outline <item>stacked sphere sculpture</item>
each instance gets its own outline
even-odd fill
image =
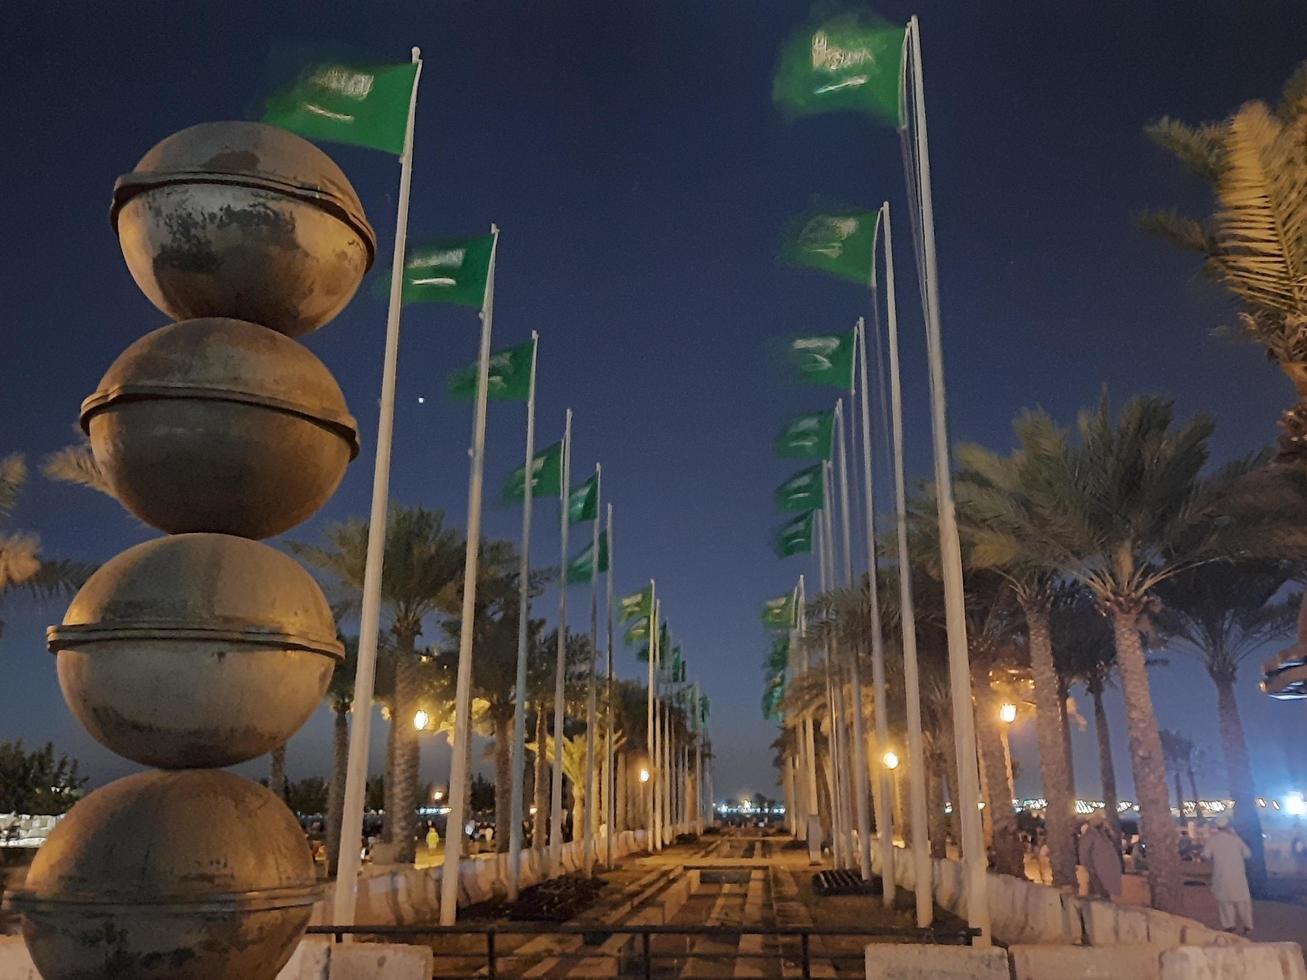
[[[158,979],[272,980],[289,958],[320,894],[307,844],[293,813],[268,789],[216,768],[254,759],[284,743],[313,713],[343,652],[327,601],[313,578],[292,559],[259,541],[308,519],[331,496],[359,447],[356,427],[331,372],[293,339],[330,321],[353,296],[375,253],[375,238],[349,181],[323,152],[297,136],[262,124],[235,122],[195,126],[163,140],[115,185],[112,216],[129,270],[150,301],[179,321],[149,333],[123,351],[82,406],[81,423],[114,494],[133,515],[170,535],[127,549],[92,574],[48,636],[62,692],[75,716],[97,740],[121,756],[158,769],[129,776],[91,793],[70,811],[38,853],[24,886],[11,897],[34,961],[44,980]]]

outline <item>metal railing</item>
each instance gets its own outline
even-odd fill
[[[962,927],[952,928],[779,926],[697,926],[660,924],[624,925],[565,923],[545,925],[527,922],[444,925],[325,925],[309,927],[308,934],[331,935],[336,943],[348,935],[407,938],[480,935],[484,940],[484,952],[432,950],[436,959],[484,960],[485,977],[497,978],[504,961],[516,959],[617,960],[616,977],[662,977],[655,964],[659,960],[685,961],[691,959],[799,961],[802,977],[811,978],[813,958],[829,963],[839,960],[862,960],[863,951],[841,953],[824,949],[813,953],[812,938],[895,939],[930,944],[970,944],[981,930]],[[739,939],[745,935],[798,940],[799,949],[750,952],[739,950],[694,950],[688,941],[693,938]],[[582,937],[579,947],[568,950],[553,949],[526,953],[500,950],[497,939],[502,936],[539,936],[566,935]],[[686,937],[686,949],[660,950],[653,946],[654,937]],[[616,935],[631,937],[621,948],[606,951],[597,948]],[[469,976],[467,972],[443,975],[437,967],[433,980]],[[628,947],[638,943],[638,956]]]

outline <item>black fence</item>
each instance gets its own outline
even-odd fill
[[[840,952],[825,948],[814,951],[813,940],[851,939],[861,941],[876,939],[929,944],[970,945],[980,930],[967,928],[847,927],[791,926],[729,926],[566,924],[542,925],[510,922],[439,926],[362,925],[348,926],[328,925],[309,927],[309,934],[330,935],[339,943],[346,935],[421,941],[436,937],[482,936],[483,950],[433,950],[437,962],[433,980],[481,975],[496,979],[508,961],[554,959],[565,961],[615,959],[614,976],[652,978],[670,975],[659,967],[659,960],[668,968],[689,960],[768,960],[780,966],[782,960],[800,965],[802,978],[811,977],[813,959],[836,966],[841,961],[856,969],[862,965],[863,950]],[[521,952],[501,949],[499,938],[571,935],[581,939],[575,948],[540,952]],[[738,941],[745,936],[772,938],[772,950],[695,949],[695,941]],[[441,973],[441,960],[485,961],[470,974],[465,965],[459,973]],[[663,937],[682,937],[685,948],[673,948]],[[615,937],[626,937],[626,941],[615,944],[608,942]]]

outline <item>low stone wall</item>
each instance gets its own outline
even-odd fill
[[[357,923],[373,925],[399,925],[435,922],[439,920],[442,867],[420,869],[398,865],[365,865],[360,874],[355,917]],[[488,854],[469,857],[459,861],[459,907],[476,904],[506,893],[508,878],[508,854]],[[546,877],[543,851],[533,849],[520,852],[519,883],[524,888],[537,884]],[[612,842],[615,861],[646,849],[646,831],[620,831]],[[562,845],[560,875],[575,872],[583,868],[582,841],[574,841]],[[329,924],[331,920],[331,901],[329,897],[315,905],[312,924]],[[605,838],[598,838],[596,854],[605,854]]]

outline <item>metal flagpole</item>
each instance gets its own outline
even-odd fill
[[[481,317],[482,323],[469,481],[467,531],[455,700],[450,783],[450,810],[448,814],[441,887],[440,918],[442,925],[453,925],[456,919],[459,871],[463,835],[461,831],[466,805],[470,723],[472,652],[480,536],[489,364],[492,334],[495,269],[499,229],[492,224],[491,233],[493,238]]]
[[[902,398],[898,343],[898,331],[890,213],[890,204],[886,202],[881,206],[884,240],[888,350],[890,365],[891,404],[901,620],[908,742],[909,812],[914,881],[920,883],[915,889],[917,925],[923,929],[933,922],[932,867],[929,849],[928,802],[921,720],[919,677],[907,518],[906,485],[904,476]],[[868,391],[865,345],[861,367],[864,392]],[[864,437],[869,448],[871,437],[869,417],[864,413]]]
[[[859,655],[856,645],[852,645],[848,651],[852,699],[853,787],[857,833],[857,855],[860,873],[864,881],[871,881],[869,794]],[[835,422],[839,452],[840,486],[845,556],[845,582],[850,589],[854,588],[851,535],[851,515],[845,430],[846,424],[842,403],[837,401]],[[870,544],[873,534],[869,513],[868,524],[872,646],[874,651],[879,646],[880,620],[875,577],[874,547]],[[878,721],[881,713],[881,688],[877,687],[875,692]],[[883,889],[889,893],[885,900],[887,908],[893,903],[892,884]],[[887,824],[880,823],[878,811],[877,829],[884,837]],[[847,424],[851,441],[853,425]],[[850,412],[853,404],[853,390],[850,394]],[[891,873],[886,880],[893,881]]]
[[[703,738],[703,726],[700,702],[699,686],[696,681],[693,687],[693,706],[695,733],[695,791],[696,813],[696,833],[701,836],[704,831],[704,795],[702,750]]]
[[[908,25],[918,176],[926,326],[939,529],[957,761],[964,858],[967,869],[967,924],[983,931],[978,943],[989,944],[991,923],[986,881],[987,856],[982,843],[979,811],[980,791],[970,683],[961,552],[949,464],[949,445],[940,324],[938,278],[919,22],[914,14]]]
[[[529,557],[533,491],[534,433],[535,418],[536,362],[538,350],[538,332],[532,331],[532,358],[528,389],[526,428],[526,458],[524,468],[524,497],[519,572],[519,620],[515,685],[514,734],[511,749],[511,807],[507,889],[509,901],[515,901],[519,895],[520,868],[524,814],[524,786],[526,699],[529,653],[530,572]]]
[[[827,755],[830,761],[829,795],[830,799],[830,819],[832,843],[832,856],[836,867],[842,867],[844,862],[843,852],[842,761],[840,754],[840,744],[832,676],[832,655],[828,636],[824,642],[823,659],[826,693],[826,709],[828,721],[828,742]],[[827,571],[827,554],[831,546],[825,523],[825,511],[829,509],[828,471],[830,467],[828,462],[822,466],[824,508],[818,515],[816,531],[820,593],[825,594],[829,586]]]
[[[601,480],[601,465],[597,462],[595,468],[596,492],[596,509],[592,523],[591,614],[590,659],[587,684],[586,749],[584,778],[586,799],[585,828],[574,828],[574,838],[580,832],[583,840],[583,865],[586,876],[593,875],[595,851],[593,830],[596,826],[599,807],[598,788],[595,771],[595,746],[597,722],[597,680],[595,673],[597,669],[598,623],[598,587],[600,571],[600,547],[599,543],[602,493]]]
[[[551,793],[551,821],[548,860],[549,872],[551,876],[561,872],[563,751],[567,658],[567,638],[566,615],[570,478],[572,411],[569,407],[565,414],[565,426],[562,447],[562,470],[560,486],[561,518],[560,522],[561,554],[559,577],[559,618],[558,625],[553,736],[554,740],[554,754]]]
[[[613,565],[614,559],[613,524],[613,508],[610,502],[606,508],[606,524],[609,558],[606,586],[607,646],[606,650],[607,662],[605,748],[606,767],[605,774],[605,866],[611,869],[613,865],[613,841],[615,833],[615,793],[616,785],[614,739],[615,710],[613,701],[614,671],[614,631],[613,627],[614,593]]]
[[[892,807],[890,803],[893,786],[890,772],[883,765],[883,755],[889,749],[882,623],[880,610],[877,549],[875,539],[875,514],[870,411],[870,391],[868,386],[866,333],[864,320],[859,318],[857,328],[863,438],[863,482],[865,498],[866,547],[872,641],[872,657],[877,785],[875,797],[875,813],[882,868],[882,901],[886,908],[893,908],[895,885]],[[921,738],[919,731],[908,738]]]
[[[646,648],[648,673],[647,680],[647,711],[646,752],[648,759],[649,782],[646,819],[647,829],[647,847],[652,854],[656,849],[656,797],[654,791],[656,775],[656,750],[657,740],[656,717],[656,653],[659,611],[659,604],[656,597],[656,582],[651,578],[650,583],[651,596],[648,620],[649,632]]]
[[[415,110],[422,63],[419,47],[411,48],[411,61],[417,65],[410,100],[403,153],[401,157],[394,253],[385,339],[368,542],[363,587],[357,665],[353,702],[353,722],[351,726],[333,906],[333,922],[347,926],[354,922],[356,891],[361,859],[361,846],[377,647],[380,622],[381,590],[388,503],[403,277],[412,171]]]
[[[817,779],[814,720],[812,710],[807,710],[801,718],[803,749],[805,764],[803,776],[805,782],[804,791],[807,809],[804,815],[805,825],[804,837],[809,843],[809,854],[813,854],[814,840],[819,854],[820,848],[820,803]],[[810,659],[806,641],[806,585],[804,575],[800,574],[797,587],[798,607],[796,612],[798,639],[802,669],[806,672],[810,667]]]

